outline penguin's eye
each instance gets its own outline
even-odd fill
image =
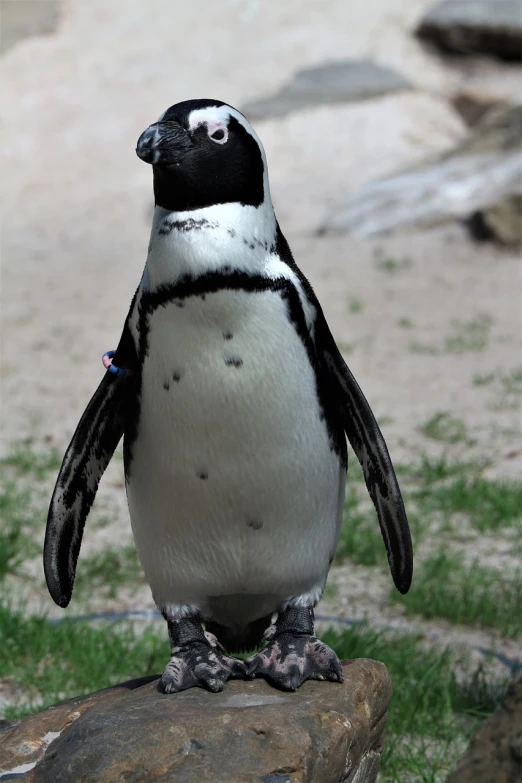
[[[228,131],[220,127],[209,133],[209,137],[217,143],[222,144],[226,143],[228,139]]]

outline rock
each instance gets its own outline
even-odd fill
[[[481,56],[460,60],[458,70],[458,80],[451,98],[453,104],[467,100],[486,107],[509,105],[518,105],[521,101],[521,84],[522,78],[520,64],[515,62],[502,62]]]
[[[482,241],[495,240],[504,245],[515,246],[522,244],[522,193],[515,193],[500,199],[496,204],[474,213],[468,221],[468,225],[474,237]]]
[[[463,54],[478,53],[493,55],[506,60],[522,60],[522,14],[519,0],[444,0],[433,7],[421,21],[417,31],[419,37],[434,44],[444,51]]]
[[[7,723],[0,732],[0,777],[24,773],[25,783],[91,783],[125,781],[140,783],[159,780],[200,783],[374,783],[378,772],[385,724],[392,692],[390,679],[384,664],[369,660],[343,661],[344,685],[308,681],[295,693],[276,691],[262,680],[229,682],[222,693],[215,694],[196,688],[172,696],[159,693],[156,678],[142,678],[77,699],[72,699],[18,721]]]
[[[245,105],[242,110],[251,119],[273,116],[280,117],[297,110],[311,106],[358,101],[401,90],[409,89],[411,85],[404,77],[395,71],[368,60],[359,61],[336,61],[298,71],[290,83],[271,96]]]
[[[498,105],[496,101],[491,101],[488,97],[484,97],[467,91],[463,91],[456,94],[452,100],[452,104],[465,121],[468,126],[472,127],[476,125],[489,110]]]
[[[2,0],[1,7],[0,42],[0,54],[2,54],[13,46],[19,41],[30,36],[52,33],[56,28],[58,22],[60,6],[59,0]]]
[[[457,219],[469,221],[475,236],[478,223],[483,222],[490,234],[481,238],[493,237],[503,244],[517,244],[520,240],[520,200],[522,192],[522,106],[510,106],[492,109],[478,122],[469,138],[454,149],[437,160],[364,186],[343,207],[335,209],[320,228],[319,233],[329,232],[362,236],[370,236],[391,233],[401,229],[427,227]]]
[[[447,777],[447,783],[515,783],[522,780],[522,674],[509,687],[503,703],[490,718],[483,723],[455,770]]]

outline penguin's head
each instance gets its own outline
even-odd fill
[[[155,123],[149,126],[140,136],[136,150],[138,156],[153,167],[155,200],[157,205],[171,211],[183,211],[203,208],[218,204],[237,202],[245,206],[260,207],[269,196],[265,154],[259,138],[247,120],[239,111],[220,101],[208,99],[201,99],[181,102],[168,108]]]

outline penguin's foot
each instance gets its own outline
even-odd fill
[[[277,687],[286,690],[294,691],[306,680],[311,679],[328,680],[338,682],[343,682],[342,669],[338,658],[334,651],[315,637],[311,635],[296,635],[288,633],[284,633],[276,636],[264,650],[247,659],[248,675],[252,677],[261,676]]]
[[[193,619],[184,619],[177,621],[168,621],[169,635],[171,642],[171,658],[161,677],[161,687],[165,693],[174,693],[198,686],[216,692],[222,691],[226,682],[233,678],[247,678],[247,668],[243,661],[227,656],[213,635],[204,632],[201,623]]]
[[[314,679],[343,682],[342,668],[336,653],[313,635],[313,609],[309,607],[300,607],[292,606],[283,611],[278,618],[275,629],[270,636],[268,644],[262,651],[247,659],[248,673],[249,677],[262,676],[275,686],[285,690],[296,690],[305,680]]]
[[[181,648],[172,656],[163,673],[161,680],[161,684],[165,693],[172,693],[181,691],[197,686],[205,688],[213,692],[222,691],[226,682],[231,678],[247,678],[247,670],[244,662],[222,654],[216,649],[198,642],[189,647]]]

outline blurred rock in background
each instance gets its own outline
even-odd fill
[[[327,104],[343,103],[373,98],[390,93],[411,88],[411,84],[397,72],[368,60],[361,61],[340,61],[321,64],[314,67],[301,70],[294,74],[293,79],[273,96],[246,104],[241,110],[252,119],[268,117],[279,117],[300,109]]]
[[[522,676],[519,676],[509,687],[503,703],[490,718],[486,720],[472,741],[468,749],[447,779],[446,783],[515,783],[522,780]]]
[[[504,60],[522,60],[522,10],[519,0],[443,0],[428,11],[419,24],[417,31],[419,37],[439,47],[442,51],[463,54],[479,53],[492,55]]]
[[[442,155],[438,160],[365,186],[353,195],[345,206],[334,210],[320,230],[354,234],[361,237],[380,235],[404,229],[425,228],[456,219],[467,220],[475,239],[495,239],[506,245],[518,245],[522,240],[522,106],[489,109],[478,123],[470,136],[453,150]]]

